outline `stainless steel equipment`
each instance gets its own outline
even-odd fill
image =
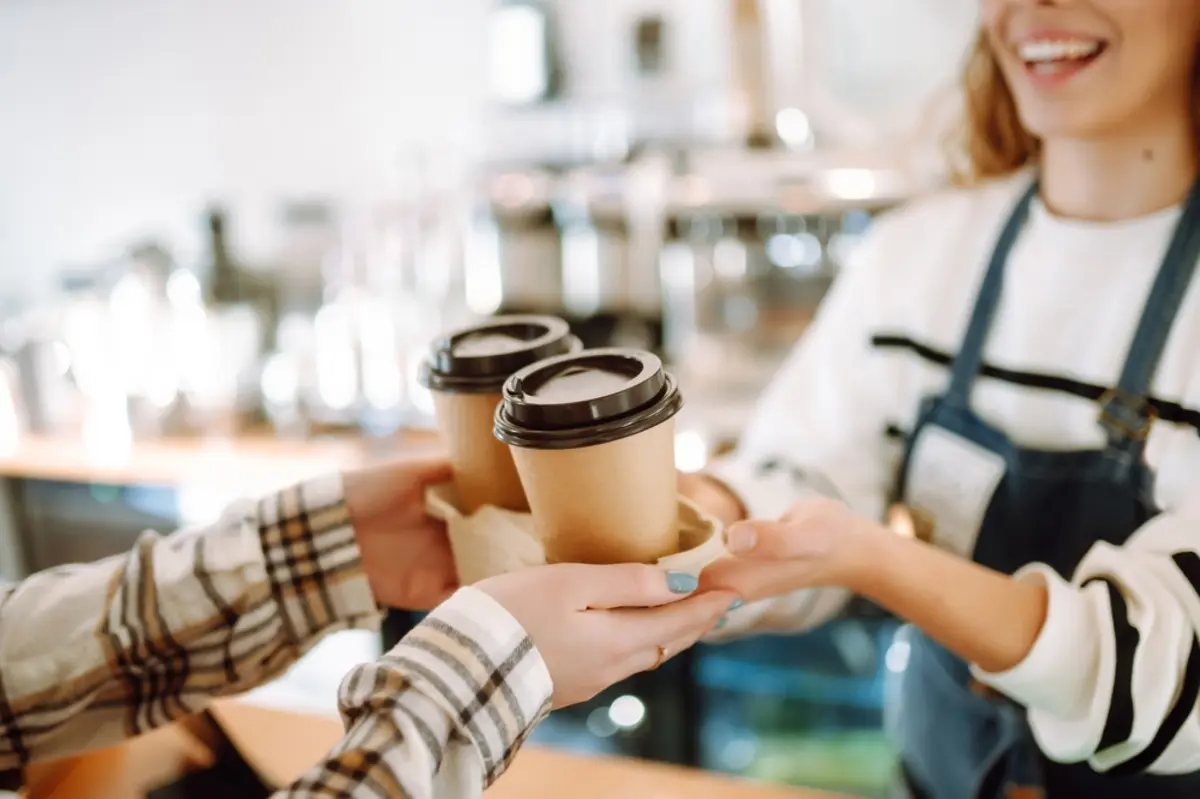
[[[276,279],[281,314],[298,312],[313,313],[323,302],[328,269],[339,254],[341,234],[335,209],[325,203],[296,201],[285,203],[280,213],[278,250],[271,266]]]
[[[754,147],[769,147],[777,143],[777,139],[770,85],[770,66],[766,55],[772,51],[767,46],[768,41],[765,27],[761,0],[732,0],[734,82],[736,95],[742,110],[747,145]]]
[[[809,168],[807,175],[793,166],[793,175],[778,167],[771,169],[783,179],[771,180],[743,161],[741,182],[737,170],[711,168],[682,177],[667,217],[668,236],[660,260],[663,295],[664,352],[682,381],[704,396],[755,396],[809,324],[825,294],[874,213],[904,199],[904,181],[884,170]]]
[[[670,175],[653,163],[634,162],[619,169],[582,171],[564,182],[555,204],[555,214],[563,237],[563,305],[569,316],[586,318],[600,314],[619,316],[657,316],[661,310],[657,257],[661,242],[663,197]]]
[[[469,229],[464,262],[464,288],[468,306],[477,314],[492,314],[502,309],[535,312],[555,312],[561,309],[563,296],[562,243],[552,209],[555,178],[543,170],[501,172],[484,177],[482,194]]]
[[[837,271],[827,252],[829,230],[836,220],[820,215],[791,215],[774,211],[697,209],[673,216],[670,221],[671,239],[663,251],[665,353],[678,370],[705,376],[728,387],[736,384],[761,385],[761,370],[752,367],[765,362],[768,372],[803,332]],[[748,376],[738,377],[746,369],[753,369]]]

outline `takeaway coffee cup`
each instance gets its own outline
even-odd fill
[[[674,460],[674,418],[684,403],[674,379],[664,371],[661,361],[652,353],[625,349],[598,349],[553,357],[516,372],[505,385],[495,424],[496,437],[510,446],[548,562],[595,563],[652,562],[679,551],[677,481]]]
[[[486,504],[514,511],[528,511],[528,504],[508,448],[493,436],[494,417],[506,379],[520,369],[545,358],[579,350],[581,345],[564,320],[548,316],[504,316],[447,334],[433,342],[428,360],[421,366],[420,383],[432,392],[438,426],[448,446],[462,513],[470,514]]]

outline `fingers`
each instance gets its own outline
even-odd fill
[[[403,609],[424,612],[431,611],[449,599],[460,587],[455,580],[453,583],[445,582],[440,587],[432,588],[427,591],[412,591],[413,599],[403,604]]]
[[[630,608],[596,612],[605,614],[605,623],[601,635],[620,642],[610,669],[606,669],[605,685],[611,685],[634,674],[656,668],[690,647],[714,628],[719,621],[737,602],[736,594],[725,591],[719,591],[694,596],[671,604],[654,608],[636,609]]]
[[[411,492],[423,492],[427,487],[452,480],[452,469],[446,457],[435,454],[422,454],[380,464],[346,471],[342,477],[347,492],[363,495],[359,499],[373,510],[379,510],[375,504],[397,496],[397,492],[404,496]]]
[[[413,481],[423,488],[429,486],[449,481],[453,475],[450,463],[443,454],[425,454],[418,456],[414,456],[401,462],[401,466],[407,473]]]
[[[733,524],[726,530],[726,545],[729,552],[737,557],[772,560],[806,557],[824,554],[820,551],[828,542],[829,534],[840,532],[856,518],[841,501],[820,498],[807,500],[796,504],[778,521],[749,520]]]
[[[776,562],[765,562],[761,560],[733,558],[725,558],[710,565],[701,576],[699,591],[732,591],[747,602],[751,602],[786,593],[795,588],[798,581],[803,578],[805,565],[801,562],[783,560]]]
[[[637,668],[637,671],[646,671],[656,669],[666,662],[692,647],[705,636],[712,632],[721,619],[729,612],[739,605],[740,600],[731,599],[729,603],[716,618],[698,627],[693,627],[680,637],[663,643],[647,651],[642,659],[646,664]]]
[[[695,591],[698,585],[698,579],[687,573],[666,571],[659,567],[645,564],[627,564],[600,566],[572,564],[559,567],[565,584],[574,597],[579,609],[650,608],[676,602]]]
[[[734,524],[726,532],[726,548],[732,554],[740,558],[774,560],[795,557],[804,553],[801,528],[797,525],[783,522],[746,521]]]
[[[738,598],[732,591],[714,591],[655,608],[643,609],[621,609],[608,612],[617,629],[613,632],[623,641],[627,652],[626,665],[636,671],[653,667],[659,645],[674,649],[674,654],[711,630],[728,611]]]

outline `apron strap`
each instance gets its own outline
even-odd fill
[[[1177,316],[1200,257],[1200,178],[1192,186],[1147,300],[1117,384],[1100,399],[1100,424],[1106,431],[1112,444],[1127,442],[1141,443],[1147,437],[1157,415],[1148,398],[1150,388]]]
[[[1038,183],[1035,179],[1019,198],[1001,232],[993,249],[987,270],[978,293],[966,333],[952,366],[949,388],[943,398],[950,403],[964,409],[969,408],[971,389],[981,367],[984,349],[1002,292],[1005,267],[1012,248],[1026,220],[1032,200],[1038,194]]]

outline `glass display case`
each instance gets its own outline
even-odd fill
[[[589,702],[553,713],[530,738],[532,742],[587,754],[620,755],[696,767],[703,760],[700,751],[703,704],[695,677],[696,653],[690,652],[673,659],[655,671],[637,675],[607,690]]]
[[[884,697],[891,678],[902,666],[894,639],[898,624],[891,619],[854,617],[835,621],[809,633],[787,636],[756,636],[720,645],[702,645],[678,657],[656,672],[640,675],[603,693],[590,703],[554,713],[532,736],[532,742],[586,753],[631,756],[698,767],[762,781],[823,789],[848,795],[883,799],[895,786],[897,760],[884,734]]]
[[[885,797],[895,781],[896,757],[884,736],[883,707],[889,672],[897,666],[893,643],[897,623],[887,619],[847,617],[805,634],[784,637],[760,636],[719,646],[702,646],[697,654],[696,679],[703,706],[699,766],[762,780],[818,788],[864,797]]]

